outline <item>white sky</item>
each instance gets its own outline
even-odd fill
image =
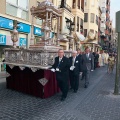
[[[111,0],[111,4],[110,8],[111,6],[110,13],[110,18],[113,22],[113,26],[115,29],[116,16],[116,12],[119,11],[120,11],[120,0]]]

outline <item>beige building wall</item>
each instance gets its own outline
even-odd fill
[[[73,22],[74,17],[73,13],[69,11],[65,8],[61,8],[63,12],[62,15],[60,22],[59,26],[60,24],[60,33],[63,34],[68,34],[69,36],[69,32],[70,32],[67,27],[66,24],[66,18],[69,19],[71,19]],[[60,43],[60,45],[64,48],[62,49],[69,50],[69,41],[62,40]],[[61,1],[62,0],[53,0],[54,5],[58,7],[60,7]],[[72,0],[66,0],[66,5],[68,5],[71,9],[72,7]],[[56,25],[56,21],[54,21],[53,24],[53,28],[57,28]]]
[[[90,30],[90,29],[94,30],[94,34],[96,30],[97,33],[98,31],[98,25],[96,23],[96,15],[99,16],[99,15],[98,9],[99,10],[98,6],[99,8],[98,4],[99,0],[86,0],[86,4],[84,9],[84,13],[88,13],[88,22],[84,22],[84,29],[87,29],[87,34]],[[95,14],[94,15],[94,23],[91,23],[90,19],[91,21],[91,13]]]

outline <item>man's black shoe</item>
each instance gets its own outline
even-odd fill
[[[61,101],[65,101],[65,97],[63,97],[62,96]]]
[[[85,85],[84,88],[88,88],[88,85]]]

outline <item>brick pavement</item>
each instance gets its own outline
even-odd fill
[[[115,73],[111,74],[110,75],[106,73],[106,67],[102,67],[91,73],[90,85],[87,89],[83,88],[84,84],[84,81],[80,81],[80,85],[79,90],[76,94],[71,91],[69,91],[68,98],[63,102],[59,101],[61,93],[57,94],[54,96],[50,98],[44,99],[42,99],[28,95],[14,91],[5,88],[5,79],[1,77],[0,81],[3,80],[0,83],[0,120],[120,120],[120,112],[119,114],[120,108],[120,97],[112,95],[112,94],[114,87],[114,81]]]

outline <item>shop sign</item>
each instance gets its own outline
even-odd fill
[[[19,38],[19,46],[26,46],[27,44],[27,39],[25,38]]]
[[[22,23],[20,23],[18,24],[19,28],[20,29],[17,29],[19,32],[30,33],[30,25]]]
[[[0,45],[6,45],[6,35],[4,35],[0,34]]]
[[[0,27],[3,28],[9,29],[13,29],[13,20],[8,19],[0,16]]]
[[[44,35],[43,34],[43,31],[42,33],[41,29],[42,28],[34,27],[34,34],[40,36]]]

